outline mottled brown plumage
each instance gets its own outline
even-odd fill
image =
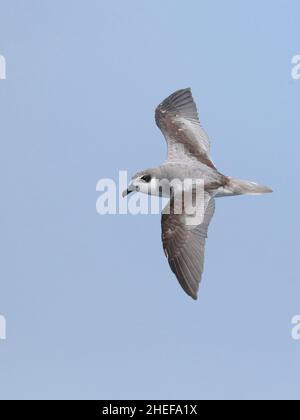
[[[135,175],[131,184],[125,193],[125,195],[132,191],[140,191],[150,194],[167,196],[164,191],[170,191],[170,201],[162,215],[162,241],[164,250],[171,268],[185,292],[196,300],[203,271],[204,264],[205,244],[208,228],[215,211],[215,197],[230,196],[245,194],[260,194],[271,192],[269,188],[247,181],[240,181],[221,174],[216,168],[210,156],[210,142],[200,123],[196,106],[192,96],[191,89],[183,89],[172,94],[157,107],[155,114],[155,119],[166,140],[168,150],[166,162],[157,168],[149,169],[140,172]],[[202,195],[203,216],[198,223],[191,223],[191,219],[183,198],[185,192],[194,194],[194,188],[179,193],[168,188],[170,183],[175,180],[185,181],[187,179],[194,181],[202,181]],[[166,190],[160,185],[167,180],[167,186]],[[177,207],[181,207],[181,212],[177,211]]]

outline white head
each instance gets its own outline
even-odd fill
[[[139,192],[150,195],[163,196],[169,197],[170,187],[168,180],[159,180],[159,169],[150,169],[138,173],[133,177],[131,182],[128,187],[123,193],[123,198],[132,192]]]
[[[138,173],[132,178],[131,182],[128,187],[123,193],[123,197],[124,197],[132,192],[139,192],[152,195],[152,191],[155,186],[156,182],[156,178],[153,175],[149,169],[149,171],[145,171]]]

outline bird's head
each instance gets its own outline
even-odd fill
[[[154,171],[154,170],[149,169],[138,173],[134,176],[133,176],[131,181],[128,187],[123,193],[123,198],[132,192],[139,192],[147,194],[155,194],[156,186],[158,182],[158,180]]]

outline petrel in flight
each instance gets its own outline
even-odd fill
[[[207,135],[200,124],[196,105],[193,99],[191,89],[182,89],[174,93],[162,102],[157,108],[155,114],[156,123],[162,132],[167,142],[167,158],[164,164],[156,168],[145,170],[136,174],[127,189],[123,193],[123,197],[135,191],[153,195],[170,197],[170,201],[167,207],[169,211],[163,211],[161,222],[163,247],[170,266],[181,286],[187,294],[196,300],[204,266],[205,241],[206,241],[209,224],[214,214],[216,197],[233,196],[245,194],[256,195],[273,192],[270,188],[252,182],[238,180],[221,174],[216,168],[210,157],[210,143]],[[179,192],[175,188],[165,188],[166,179],[171,185],[174,179],[179,180],[184,184],[185,179],[202,180],[203,189],[202,194],[203,217],[200,224],[191,224],[184,202],[184,188]],[[194,198],[196,182],[188,186]],[[181,211],[176,211],[179,196],[182,203]]]

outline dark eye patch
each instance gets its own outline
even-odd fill
[[[147,183],[149,183],[151,180],[151,175],[145,175],[141,177],[141,181],[142,180]]]

